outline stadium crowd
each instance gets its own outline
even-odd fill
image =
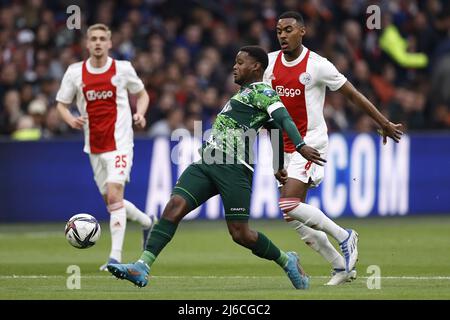
[[[450,130],[450,2],[443,0],[350,1],[314,0],[297,1],[293,0],[221,0],[215,1],[167,0],[89,1],[0,0],[0,136],[21,140],[72,136],[83,133],[68,128],[60,118],[56,109],[55,96],[67,66],[88,57],[83,40],[87,26],[96,23],[105,23],[112,28],[112,58],[131,60],[150,96],[150,105],[147,113],[148,125],[138,134],[147,136],[170,135],[172,130],[182,127],[193,130],[194,121],[202,119],[204,130],[210,126],[215,115],[236,89],[231,73],[235,55],[241,45],[260,45],[268,51],[279,50],[275,28],[278,15],[287,10],[299,11],[303,14],[307,29],[304,45],[333,62],[339,70],[391,120],[404,124],[406,132],[413,130]],[[374,123],[369,117],[351,105],[342,95],[328,91],[325,112],[330,132],[369,132],[374,130]],[[68,6],[74,4],[81,8],[81,30],[70,30],[65,23],[71,14],[66,12]],[[365,11],[373,3],[380,8],[380,28],[370,29],[366,23],[372,14]]]

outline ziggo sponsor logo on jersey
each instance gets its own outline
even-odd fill
[[[297,88],[298,89],[294,89],[286,88],[283,86],[276,86],[276,88],[275,88],[278,95],[281,96],[292,97],[301,95],[301,90]]]
[[[113,96],[113,92],[111,90],[107,91],[100,91],[90,90],[86,92],[86,97],[88,101],[93,101],[102,99],[103,100],[109,98],[110,98]]]

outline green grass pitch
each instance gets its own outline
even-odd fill
[[[249,251],[233,243],[228,233],[224,221],[185,221],[181,223],[175,236],[152,267],[149,285],[141,290],[124,280],[115,280],[109,273],[98,271],[98,267],[106,260],[110,245],[109,226],[102,223],[102,236],[94,247],[82,250],[71,247],[66,241],[63,233],[64,223],[40,224],[0,224],[0,299],[134,299],[181,299],[207,299],[211,300],[262,299],[288,300],[317,299],[450,299],[450,216],[417,217],[366,219],[339,219],[338,224],[356,229],[360,236],[359,249],[358,280],[335,288],[322,285],[329,279],[330,267],[320,256],[301,242],[297,234],[285,223],[279,220],[249,221],[252,227],[264,233],[285,251],[294,250],[300,254],[303,267],[311,277],[311,289],[306,291],[294,290],[284,273],[275,263],[258,258]],[[141,231],[135,224],[129,222],[125,243],[124,258],[126,262],[134,261],[140,254]],[[67,289],[68,274],[66,269],[71,265],[78,265],[81,271],[80,289]],[[367,284],[372,274],[366,272],[369,265],[378,265],[381,271],[380,289],[368,289]]]

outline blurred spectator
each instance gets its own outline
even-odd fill
[[[133,60],[135,56],[135,46],[133,43],[133,26],[132,24],[128,22],[123,22],[125,23],[122,23],[119,31],[120,33],[121,42],[118,48],[119,57],[117,58],[124,60]]]
[[[381,103],[385,104],[391,100],[394,97],[395,91],[393,84],[396,78],[395,69],[392,65],[386,64],[381,71],[382,73],[381,75],[373,74],[370,80],[372,86]]]
[[[352,20],[349,20],[344,23],[343,30],[343,36],[340,40],[340,44],[342,49],[346,54],[350,61],[358,61],[363,58],[363,54],[362,49],[363,48],[362,41],[362,33],[360,25],[356,21]]]
[[[67,126],[62,120],[56,108],[52,106],[48,111],[45,118],[45,128],[42,134],[43,137],[49,139],[49,138],[53,138],[61,136],[67,131]]]
[[[336,92],[332,92],[329,96],[325,104],[324,111],[325,120],[326,120],[329,132],[340,132],[348,130],[350,124],[349,123],[346,115],[346,111],[345,106],[346,100],[343,95]]]
[[[24,83],[21,88],[20,90],[21,110],[27,110],[27,108],[29,104],[33,99],[35,95],[33,91],[33,87],[31,83]]]
[[[433,113],[433,119],[432,128],[435,129],[443,129],[447,128],[447,130],[450,126],[450,109],[449,105],[446,105],[442,104],[437,106],[436,106]]]
[[[190,56],[195,59],[196,59],[201,49],[201,43],[203,34],[203,30],[200,26],[195,24],[192,24],[187,26],[185,30],[179,37],[176,41],[177,45],[185,47],[189,52]]]
[[[201,98],[202,105],[202,109],[203,121],[207,122],[211,121],[211,123],[212,123],[211,119],[220,111],[223,106],[219,104],[218,97],[218,92],[217,88],[213,87],[210,87],[203,91],[203,94]]]
[[[436,64],[431,77],[432,85],[431,97],[432,101],[438,104],[444,103],[450,106],[450,52],[441,58]]]
[[[47,112],[47,110],[46,101],[41,98],[37,98],[33,100],[32,100],[28,106],[28,115],[29,115],[33,118],[33,122],[35,127],[43,129],[45,126],[45,116]]]
[[[400,33],[398,29],[395,25],[390,25],[385,28],[381,37],[380,38],[380,44],[381,48],[393,58],[396,63],[405,68],[425,68],[428,64],[428,58],[426,54],[422,53],[413,52],[409,52],[409,50],[415,51],[415,38],[411,37],[409,41],[403,38]]]
[[[41,130],[35,126],[34,122],[32,117],[28,115],[23,115],[18,119],[16,130],[12,133],[11,138],[14,140],[22,141],[39,140],[41,137]]]
[[[203,128],[202,123],[202,118],[200,113],[198,112],[188,112],[186,116],[185,117],[184,125],[191,135],[193,135],[197,134],[202,135],[204,129],[205,130],[209,128]]]
[[[228,71],[231,68],[235,58],[235,56],[239,47],[233,40],[233,34],[232,30],[228,29],[223,23],[219,23],[212,31],[212,39],[211,45],[219,51],[222,56],[222,62]]]
[[[16,66],[13,64],[3,64],[0,70],[0,98],[3,98],[3,96],[7,90],[15,89],[19,89],[19,84],[20,82],[19,77]]]
[[[191,63],[191,57],[187,48],[180,46],[178,46],[174,48],[172,60],[177,64],[182,70],[184,72],[188,71],[190,67]]]
[[[1,133],[9,135],[15,130],[17,122],[23,115],[21,108],[20,93],[16,90],[11,90],[6,92],[3,99],[3,104],[2,111],[0,115],[0,123]]]
[[[355,128],[357,132],[364,133],[373,133],[376,128],[374,123],[370,116],[364,114],[360,117],[359,117],[356,123]]]
[[[410,89],[404,88],[400,88],[396,90],[396,91],[394,100],[390,103],[389,109],[390,115],[391,120],[395,122],[400,120],[406,119],[405,124],[405,129],[422,129],[425,125],[424,113],[425,105],[425,96],[422,94]]]
[[[148,133],[149,137],[163,136],[170,137],[171,133],[176,129],[184,128],[184,121],[183,123],[184,115],[184,110],[178,107],[174,107],[168,110],[166,118],[160,120],[153,124],[150,128]]]
[[[374,2],[368,0],[352,1],[238,0],[198,1],[194,0],[66,1],[56,3],[39,0],[0,2],[0,135],[9,136],[15,131],[42,129],[42,137],[49,138],[80,133],[66,128],[54,111],[54,98],[64,72],[69,65],[86,57],[83,38],[87,25],[99,22],[108,24],[112,28],[113,58],[130,60],[143,81],[150,96],[147,130],[136,133],[166,132],[182,125],[193,131],[193,121],[203,120],[203,129],[207,129],[215,115],[238,88],[231,75],[236,53],[240,46],[246,44],[262,45],[268,52],[280,49],[275,37],[276,16],[287,10],[298,10],[304,15],[306,26],[305,45],[333,62],[340,71],[383,112],[412,130],[450,129],[449,113],[450,99],[450,2],[445,0],[378,1],[382,14],[382,30],[370,30],[366,28],[366,7]],[[361,112],[332,92],[327,91],[325,116],[331,132],[356,131],[370,132],[373,125]],[[82,8],[82,30],[69,30],[66,26],[66,7],[74,2]]]
[[[150,109],[147,114],[148,114],[149,119],[148,123],[151,125],[154,123],[167,117],[169,111],[174,108],[176,107],[176,102],[174,94],[164,93],[158,100],[157,104]]]

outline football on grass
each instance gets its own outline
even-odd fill
[[[74,247],[82,249],[88,248],[93,246],[98,240],[100,236],[101,232],[100,226],[96,219],[92,215],[84,213],[73,215],[66,224],[65,229],[65,234],[66,238],[70,244]]]

